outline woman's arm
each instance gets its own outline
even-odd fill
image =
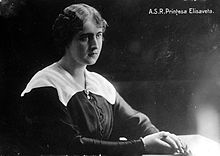
[[[26,93],[22,100],[23,110],[26,121],[26,127],[27,131],[26,136],[30,143],[37,144],[39,149],[39,153],[72,154],[100,154],[98,153],[107,154],[112,154],[114,155],[127,152],[130,153],[140,153],[144,151],[143,143],[140,139],[136,140],[126,141],[106,141],[100,140],[93,138],[89,138],[82,136],[79,129],[77,125],[73,125],[68,109],[60,102],[56,89],[49,87],[41,87],[43,88],[33,89],[30,93]]]
[[[141,137],[144,144],[145,152],[148,153],[164,153],[162,154],[168,153],[172,154],[176,152],[179,153],[184,154],[183,145],[180,140],[177,136],[168,132],[161,131],[161,132],[153,125],[148,117],[142,113],[135,110],[125,102],[125,101],[117,92],[116,99],[116,103],[114,106],[115,118],[118,126],[115,127],[121,127],[122,127],[121,131],[123,132],[119,134],[126,134],[126,137],[130,139],[136,139]],[[117,128],[113,130],[113,131],[117,132]]]
[[[149,118],[144,114],[140,112],[135,110],[117,93],[116,96],[116,102],[114,106],[115,120],[115,127],[114,131],[122,131],[122,135],[126,134],[126,137],[130,139],[135,139],[146,136],[147,135],[155,133],[160,131],[151,123],[151,122]]]

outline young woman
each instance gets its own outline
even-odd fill
[[[58,46],[63,53],[63,57],[58,61],[36,73],[21,94],[26,122],[26,137],[30,144],[34,145],[33,150],[38,153],[63,154],[70,154],[83,155],[87,154],[122,155],[126,155],[146,153],[166,153],[183,152],[183,146],[179,139],[175,135],[168,132],[161,132],[152,124],[147,116],[131,108],[123,99],[115,89],[111,83],[98,73],[87,71],[86,66],[95,64],[101,52],[103,40],[103,34],[105,31],[107,24],[98,11],[92,7],[85,4],[76,4],[66,7],[55,21],[53,28],[55,39]],[[118,136],[123,136],[127,138],[127,141],[119,141]]]

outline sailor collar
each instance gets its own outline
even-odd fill
[[[85,90],[85,88],[83,88],[79,85],[76,82],[69,72],[68,72],[64,69],[63,69],[57,62],[52,64],[41,70],[35,74],[27,85],[25,89],[22,93],[21,96],[23,96],[27,93],[31,92],[31,90],[35,88],[46,87],[52,87],[56,89],[57,90],[60,101],[66,106],[71,97],[77,93]],[[86,69],[85,71],[86,77],[86,90],[94,94],[99,95],[106,99],[110,104],[114,104],[115,103],[116,95],[116,91],[114,87],[109,81],[99,74],[94,72],[91,72]]]

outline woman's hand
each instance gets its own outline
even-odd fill
[[[160,131],[162,132],[160,132],[143,137],[142,140],[144,144],[145,150],[148,153],[161,153],[165,154],[172,153],[170,154],[177,153],[184,153],[184,146],[180,139],[175,135],[168,132]]]

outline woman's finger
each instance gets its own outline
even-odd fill
[[[161,140],[165,141],[167,143],[173,148],[174,148],[176,152],[179,148],[176,143],[170,136],[165,136],[167,137],[163,137]]]
[[[174,134],[170,134],[169,136],[174,140],[172,141],[176,141],[175,142],[178,147],[178,148],[182,154],[184,152],[183,147],[184,149],[184,146],[180,138],[179,138]]]
[[[162,140],[159,140],[158,143],[160,145],[158,149],[157,147],[157,153],[169,154],[173,154],[174,152],[172,146],[168,143]]]
[[[181,140],[174,134],[168,133],[170,132],[161,131],[160,135],[162,140],[166,141],[166,142],[172,146],[175,150],[175,152],[176,152],[180,153],[178,152],[184,153],[184,146]]]
[[[161,138],[168,137],[166,136],[170,135],[170,133],[165,131],[162,131],[158,133]]]

